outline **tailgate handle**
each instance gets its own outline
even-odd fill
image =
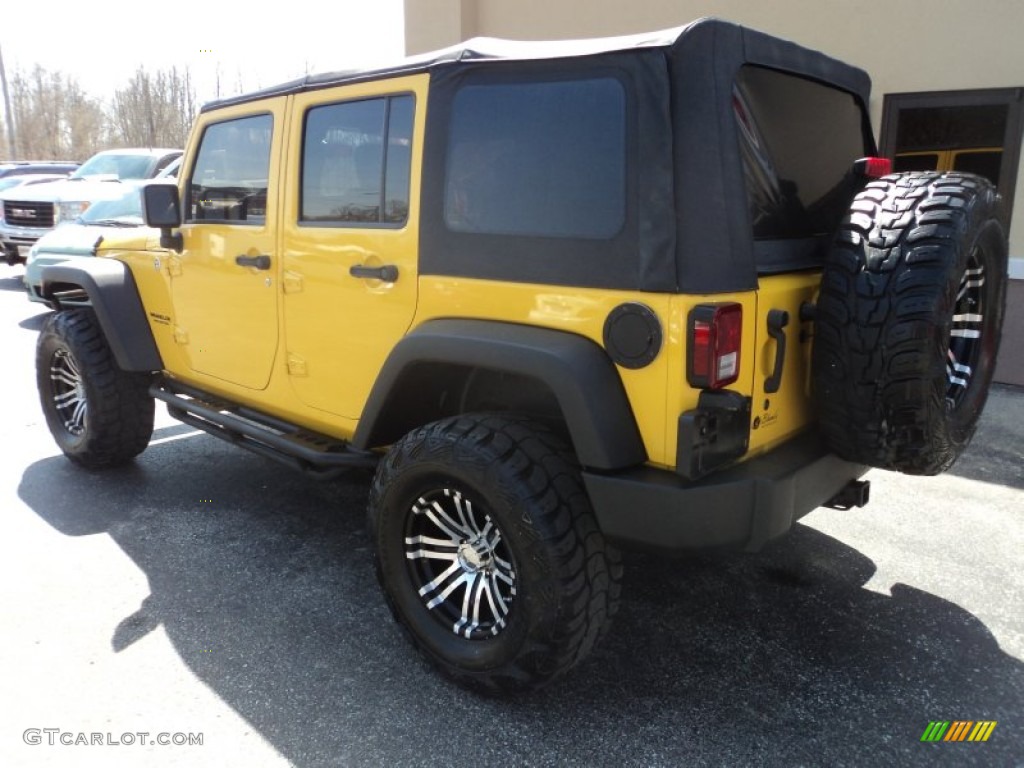
[[[775,359],[772,374],[765,379],[764,391],[769,394],[776,393],[780,389],[786,350],[786,337],[784,329],[789,324],[789,313],[784,310],[773,309],[768,312],[767,321],[767,329],[770,336],[776,343]]]

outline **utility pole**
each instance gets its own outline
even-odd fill
[[[0,86],[2,86],[2,92],[5,112],[4,113],[4,118],[7,129],[8,152],[7,153],[9,159],[17,159],[17,148],[16,135],[13,116],[11,108],[8,86],[2,53],[2,49],[0,49]]]

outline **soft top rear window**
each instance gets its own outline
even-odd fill
[[[852,162],[871,153],[866,117],[860,101],[851,93],[805,78],[762,67],[745,64],[737,76],[733,96],[734,112],[738,125],[753,233],[756,240],[801,239],[833,234],[859,185],[852,173]],[[787,259],[777,248],[759,250],[772,253],[772,260]]]

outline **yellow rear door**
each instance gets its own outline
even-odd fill
[[[417,306],[418,194],[428,74],[305,93],[294,96],[293,137],[287,159],[291,183],[300,193],[288,196],[283,225],[283,309],[289,379],[298,396],[310,406],[344,417],[359,418],[376,376],[395,343],[407,332]]]

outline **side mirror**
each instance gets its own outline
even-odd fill
[[[169,184],[147,184],[143,189],[143,207],[144,219],[147,226],[161,229],[161,236],[160,243],[161,247],[181,251],[183,246],[181,233],[172,233],[171,229],[181,226],[181,215],[179,194],[177,186]]]

